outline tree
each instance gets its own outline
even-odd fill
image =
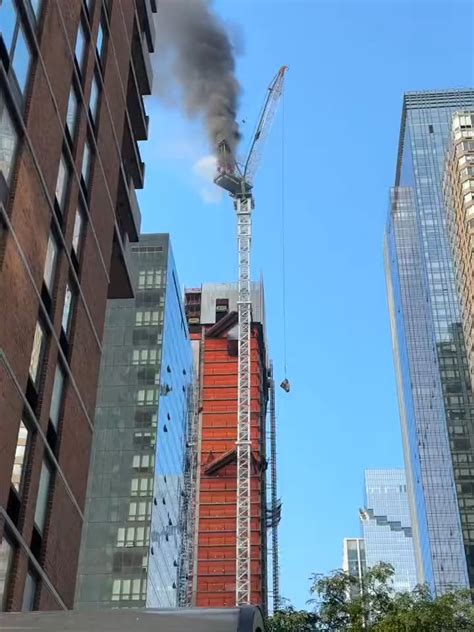
[[[300,612],[289,606],[275,613],[267,622],[267,630],[270,632],[311,632],[320,630],[317,626],[318,618],[317,614],[302,610]]]
[[[314,597],[309,602],[313,607],[313,612],[298,611],[291,607],[287,607],[269,619],[268,628],[271,632],[474,632],[474,610],[470,591],[453,591],[439,597],[433,597],[426,586],[418,587],[410,593],[395,593],[392,586],[393,568],[387,564],[380,564],[365,573],[358,596],[350,598],[351,589],[359,585],[358,580],[341,570],[335,571],[328,576],[313,575],[311,579],[310,592]]]

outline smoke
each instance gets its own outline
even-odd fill
[[[240,138],[240,133],[236,118],[240,92],[240,87],[235,75],[235,49],[224,27],[212,11],[208,0],[160,0],[156,19],[157,31],[157,49],[155,57],[155,83],[157,96],[165,98],[171,84],[178,84],[185,113],[191,118],[199,117],[204,121],[212,151],[216,153],[220,143],[224,140],[233,157]],[[223,158],[219,157],[220,164],[224,166]]]

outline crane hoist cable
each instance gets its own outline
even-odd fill
[[[286,284],[286,228],[285,205],[286,200],[285,179],[285,97],[283,91],[281,99],[281,175],[280,179],[281,187],[281,256],[282,300],[283,339],[284,378],[280,385],[283,390],[288,393],[290,390],[290,383],[287,377],[287,315]]]
[[[283,326],[283,339],[284,361],[284,376],[287,377],[287,343],[286,320],[286,234],[285,211],[285,98],[283,92],[281,100],[281,220],[282,242],[282,304]]]

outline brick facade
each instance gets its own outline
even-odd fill
[[[133,296],[122,245],[138,239],[139,218],[134,217],[129,188],[143,186],[143,167],[137,153],[130,154],[130,138],[143,138],[126,105],[132,98],[141,102],[144,90],[137,77],[146,73],[142,59],[131,51],[138,40],[145,55],[153,49],[146,32],[153,27],[145,20],[157,6],[150,0],[66,0],[41,0],[36,19],[28,1],[14,3],[32,54],[28,82],[22,98],[15,86],[3,32],[0,39],[0,106],[7,107],[19,138],[8,185],[0,190],[0,539],[6,538],[13,550],[2,608],[9,610],[21,610],[27,570],[38,582],[33,607],[47,610],[72,607],[79,550],[106,302],[108,296]],[[34,525],[42,461],[46,454],[51,470],[45,523],[41,535]],[[10,485],[21,418],[30,431],[19,494]],[[47,340],[36,389],[28,376],[36,324],[39,318],[43,324]],[[59,361],[66,376],[57,431],[49,420],[56,367]],[[70,166],[70,180],[63,212],[58,212],[55,194],[59,162],[62,154]],[[48,293],[43,281],[48,239],[52,231],[59,246],[54,280]],[[68,136],[65,128],[71,84],[75,85],[80,107],[74,136]],[[86,221],[80,255],[76,259],[72,246],[77,206],[81,206]],[[75,288],[70,331],[65,337],[61,324],[67,283]],[[81,71],[73,58],[80,21],[86,35],[85,62]],[[86,138],[93,151],[90,185],[81,182],[81,169]],[[95,122],[88,108],[94,74],[99,86],[99,106]],[[101,55],[96,47],[100,24],[104,43]],[[0,7],[0,23],[4,18],[5,6]]]

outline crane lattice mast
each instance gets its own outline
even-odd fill
[[[283,87],[286,66],[282,66],[268,88],[268,94],[253,138],[248,156],[243,168],[239,167],[234,157],[230,155],[225,140],[220,145],[219,172],[214,181],[233,197],[237,218],[238,262],[239,266],[238,293],[238,375],[237,464],[237,506],[236,529],[236,605],[251,603],[251,462],[252,458],[251,445],[251,334],[252,320],[250,258],[251,253],[252,213],[254,206],[252,191],[254,178],[263,147],[263,143],[268,134]]]

